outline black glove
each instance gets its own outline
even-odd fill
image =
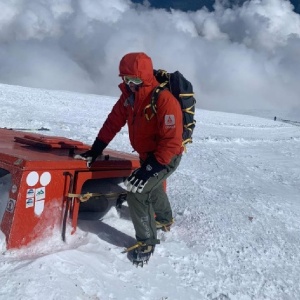
[[[150,177],[155,176],[162,170],[166,167],[165,166],[159,163],[156,159],[154,155],[150,155],[142,165],[141,167],[137,169],[126,179],[124,183],[126,187],[128,192],[136,193],[136,192],[140,193],[142,192]]]
[[[87,151],[81,154],[75,156],[74,158],[86,160],[87,162],[87,167],[90,168],[92,164],[96,160],[98,156],[102,154],[103,150],[107,147],[108,144],[104,143],[104,142],[97,138],[96,138],[90,150]]]

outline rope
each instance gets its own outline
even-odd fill
[[[69,193],[65,196],[72,198],[78,198],[81,202],[85,202],[89,200],[92,197],[97,197],[104,196],[108,198],[110,198],[122,195],[126,195],[126,193],[109,193],[105,194],[101,193],[90,193],[88,192],[84,194],[79,194]]]

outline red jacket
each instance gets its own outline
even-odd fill
[[[153,74],[152,60],[146,54],[142,53],[131,53],[124,56],[120,63],[120,76],[127,75],[137,77],[143,80],[143,84],[135,94],[134,104],[132,107],[129,100],[130,93],[123,82],[119,86],[122,92],[121,96],[114,106],[103,125],[98,134],[99,139],[108,144],[127,122],[130,141],[133,149],[137,151],[141,159],[145,160],[149,152],[153,152],[158,162],[165,165],[170,163],[171,159],[176,155],[181,154],[183,150],[182,143],[182,131],[183,133],[182,113],[180,105],[174,96],[167,90],[161,92],[157,101],[157,112],[151,120],[147,120],[145,113],[146,106],[150,104],[151,96],[154,89],[159,84]],[[146,111],[151,116],[151,108],[147,108]]]

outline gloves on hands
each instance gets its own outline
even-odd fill
[[[143,190],[148,181],[152,176],[156,176],[158,172],[159,172],[165,168],[165,166],[159,163],[156,159],[154,155],[150,155],[142,165],[141,167],[137,169],[126,179],[124,183],[126,187],[128,192],[137,193],[135,192],[141,193]]]
[[[81,154],[75,156],[74,158],[78,159],[82,159],[87,161],[87,167],[90,168],[93,163],[94,163],[98,156],[102,154],[103,150],[107,147],[108,144],[104,143],[104,142],[97,138],[96,138],[90,150],[87,151]]]

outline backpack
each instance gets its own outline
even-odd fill
[[[151,107],[153,113],[150,117],[146,114],[146,119],[151,119],[157,111],[157,107],[156,105],[158,98],[159,93],[164,89],[168,89],[179,102],[180,103],[183,115],[183,129],[182,144],[186,149],[186,144],[192,143],[192,135],[196,124],[196,120],[194,119],[195,111],[195,105],[196,101],[194,97],[193,88],[191,83],[178,71],[171,73],[158,69],[160,70],[154,70],[154,74],[157,80],[160,84],[153,92],[151,99],[151,103],[147,107]]]

